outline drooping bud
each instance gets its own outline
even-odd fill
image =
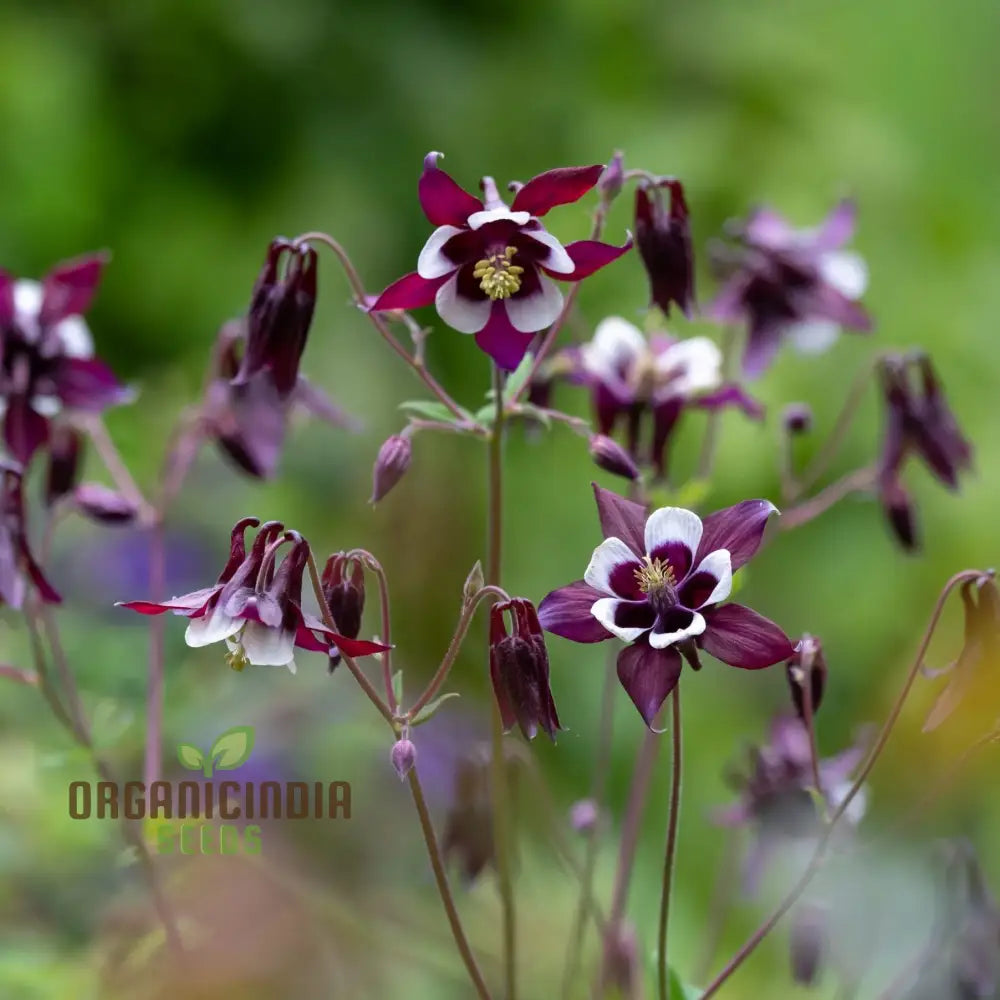
[[[782,415],[782,422],[786,432],[791,435],[807,433],[813,428],[813,412],[808,403],[799,402],[788,404],[785,408]]]
[[[882,483],[880,491],[881,502],[890,526],[903,549],[908,552],[918,551],[920,547],[914,504],[909,493],[897,479],[889,479]]]
[[[577,833],[590,834],[597,828],[600,816],[598,807],[593,799],[583,799],[574,803],[570,810],[570,825]]]
[[[473,600],[485,584],[485,579],[481,561],[477,560],[467,576],[463,586],[463,603],[467,603]]]
[[[639,187],[636,192],[635,214],[636,242],[650,282],[651,300],[668,316],[671,304],[676,304],[686,316],[690,316],[694,300],[694,264],[688,211],[681,182],[667,178],[654,187]],[[660,188],[668,188],[670,195],[669,211],[663,206]]]
[[[476,750],[458,761],[453,783],[453,796],[443,831],[441,848],[446,860],[459,859],[463,877],[470,884],[489,863],[495,863],[495,853],[489,776],[490,768],[490,754]]]
[[[336,624],[339,633],[349,638],[356,638],[360,632],[365,600],[365,590],[364,569],[359,560],[348,561],[344,553],[338,552],[329,557],[321,575],[321,583],[323,595]]]
[[[561,728],[549,685],[549,663],[541,627],[533,604],[526,599],[518,598],[492,605],[490,619],[490,671],[492,684],[505,731],[509,731],[516,722],[527,739],[533,739],[540,726],[554,740],[555,732]],[[512,631],[508,634],[504,612],[510,612]]]
[[[391,762],[394,769],[401,781],[405,781],[416,760],[416,747],[410,740],[405,738],[399,740],[393,745],[390,756]]]
[[[399,435],[392,435],[381,445],[373,470],[373,491],[369,502],[375,504],[385,497],[403,476],[409,467],[412,456],[412,446],[409,438]]]
[[[81,435],[73,428],[64,424],[53,425],[48,448],[49,457],[45,493],[45,503],[49,506],[72,491],[78,481],[82,443]]]
[[[805,692],[809,694],[810,715],[814,716],[820,705],[825,687],[827,672],[827,667],[820,639],[805,633],[795,648],[795,655],[786,663],[786,673],[792,698],[799,716],[805,722]]]
[[[804,903],[798,906],[793,915],[790,932],[790,960],[792,976],[795,981],[804,986],[814,986],[821,971],[822,962],[827,949],[828,926],[829,920],[827,909],[815,904]]]
[[[634,928],[629,924],[616,924],[607,926],[604,933],[602,963],[599,995],[603,998],[619,997],[623,1000],[637,1000],[642,994],[643,969],[637,936]]]
[[[622,151],[616,151],[601,175],[597,185],[605,204],[609,204],[620,194],[624,181],[624,157]]]
[[[625,450],[611,438],[605,435],[599,434],[590,438],[590,454],[596,465],[604,470],[632,481],[638,480],[640,474],[637,465]]]
[[[76,508],[84,515],[96,521],[108,524],[126,524],[135,520],[139,510],[136,503],[119,492],[97,483],[88,482],[78,485],[72,494]]]

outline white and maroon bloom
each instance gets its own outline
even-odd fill
[[[132,392],[120,384],[107,366],[93,356],[94,347],[91,335],[82,315],[89,307],[96,292],[105,260],[104,255],[93,255],[58,265],[40,282],[14,279],[0,271],[0,410],[3,414],[3,439],[11,456],[26,466],[35,452],[47,443],[50,433],[50,418],[63,409],[94,412],[131,400]]]
[[[689,215],[682,184],[675,179],[664,179],[655,187],[639,187],[636,191],[635,213],[636,243],[649,280],[651,300],[668,316],[671,304],[675,304],[685,316],[690,316],[694,303],[694,261],[691,240]],[[669,211],[663,206],[660,188],[668,189],[670,197]]]
[[[711,317],[722,322],[747,322],[748,336],[743,362],[743,371],[749,378],[762,374],[770,365],[785,338],[803,353],[820,353],[832,345],[842,327],[864,332],[871,330],[871,319],[858,301],[867,286],[867,269],[860,255],[841,249],[853,234],[855,219],[854,203],[842,201],[817,230],[795,230],[781,216],[766,208],[757,211],[736,231],[743,245],[735,251],[732,272],[708,311]]]
[[[123,606],[144,614],[157,615],[169,611],[189,618],[185,641],[194,648],[225,640],[229,651],[229,663],[239,671],[248,664],[285,667],[295,673],[294,647],[338,656],[340,652],[359,657],[387,650],[385,645],[340,635],[301,608],[302,581],[309,554],[308,543],[294,532],[283,532],[283,524],[270,521],[260,527],[249,555],[246,551],[245,531],[260,524],[256,518],[244,518],[232,529],[230,557],[214,586],[160,602],[139,601],[119,602]],[[291,548],[276,569],[277,550],[290,542]]]
[[[443,321],[460,333],[475,334],[478,345],[503,369],[514,370],[522,359],[534,335],[554,323],[563,308],[563,295],[552,280],[579,281],[618,258],[632,246],[631,238],[621,248],[590,239],[564,245],[538,220],[555,206],[575,202],[596,185],[604,166],[553,169],[520,186],[510,206],[501,200],[492,177],[482,179],[483,200],[468,193],[436,165],[441,153],[432,152],[426,156],[418,190],[423,212],[436,228],[419,254],[417,269],[386,288],[371,307],[371,311],[407,310],[434,304]]]
[[[594,485],[604,541],[595,550],[583,579],[548,594],[538,607],[541,624],[549,632],[578,642],[591,643],[617,636],[628,644],[618,656],[618,678],[649,726],[680,677],[683,657],[697,670],[699,648],[725,663],[745,669],[761,669],[791,657],[794,649],[783,631],[774,623],[741,604],[723,604],[731,592],[733,574],[757,552],[768,519],[777,509],[766,500],[750,500],[711,514],[704,521],[691,511],[666,506],[647,515],[645,507]]]
[[[0,606],[5,604],[15,609],[22,607],[29,580],[44,603],[61,603],[61,598],[45,577],[30,549],[23,492],[22,468],[0,458]]]

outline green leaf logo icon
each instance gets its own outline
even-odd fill
[[[213,762],[215,770],[231,770],[237,768],[248,759],[252,751],[254,743],[254,729],[250,726],[237,726],[226,731],[216,739],[209,753],[209,758]]]
[[[201,770],[204,764],[204,757],[201,751],[195,746],[190,744],[182,743],[177,746],[177,752],[179,761],[184,768],[192,770]]]

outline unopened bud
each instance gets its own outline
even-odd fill
[[[827,668],[820,640],[806,633],[795,647],[795,655],[786,663],[786,673],[792,698],[799,716],[805,721],[805,696],[808,691],[810,715],[814,715],[820,705],[825,687]]]
[[[416,760],[416,747],[410,740],[405,738],[399,740],[393,745],[390,756],[392,765],[401,781],[405,781]]]
[[[73,497],[77,509],[83,514],[99,522],[114,524],[122,524],[130,522],[136,518],[138,511],[136,504],[121,493],[97,483],[83,483],[74,490]]]
[[[350,565],[344,553],[340,552],[330,556],[325,564],[321,578],[321,586],[324,598],[341,635],[353,639],[357,637],[360,631],[365,599],[364,570],[360,562],[355,559]]]
[[[600,177],[597,186],[603,197],[603,201],[607,204],[614,200],[621,192],[624,180],[624,159],[622,151],[616,151]]]
[[[599,434],[594,436],[590,440],[590,454],[596,465],[604,470],[632,481],[639,479],[639,471],[637,465],[624,449],[608,436]]]
[[[482,589],[485,584],[484,574],[481,561],[477,560],[468,575],[463,586],[463,603],[467,603],[473,600],[477,593]]]
[[[783,425],[787,433],[792,434],[808,433],[812,428],[813,422],[813,413],[811,407],[806,403],[792,403],[785,407],[782,418]]]
[[[45,503],[50,505],[72,491],[77,482],[80,464],[81,440],[80,434],[72,428],[64,425],[56,425],[53,429],[49,444],[49,461],[45,494]]]
[[[379,451],[373,471],[373,491],[369,502],[377,504],[398,483],[409,467],[412,455],[412,446],[409,439],[400,435],[393,435],[384,442]]]
[[[806,986],[814,985],[821,970],[822,960],[827,947],[828,923],[828,916],[825,908],[812,904],[801,904],[795,912],[790,929],[790,957],[792,976],[797,983]]]
[[[897,480],[883,486],[881,497],[883,507],[892,530],[903,549],[909,553],[919,550],[919,544],[914,507],[910,495]]]
[[[570,810],[570,824],[576,832],[588,834],[596,829],[599,818],[599,810],[597,804],[591,799],[582,799],[573,804]]]

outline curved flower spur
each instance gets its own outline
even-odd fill
[[[132,601],[118,604],[144,614],[156,615],[171,611],[190,620],[184,637],[189,646],[198,647],[225,640],[229,651],[227,660],[234,669],[241,670],[247,665],[284,666],[295,673],[294,647],[327,654],[337,660],[341,652],[353,657],[370,655],[390,648],[380,643],[348,637],[332,630],[301,608],[303,576],[310,552],[309,543],[295,531],[285,532],[282,523],[273,521],[261,525],[249,555],[246,551],[245,531],[260,524],[257,518],[247,517],[238,522],[232,531],[229,558],[215,585],[162,602]],[[292,547],[276,569],[277,550],[288,543]]]
[[[563,308],[563,294],[550,279],[578,282],[616,259],[632,247],[631,236],[621,248],[594,240],[580,240],[564,246],[538,219],[556,206],[576,202],[596,185],[605,166],[559,168],[540,174],[518,188],[510,207],[500,197],[492,177],[482,178],[483,200],[472,196],[436,165],[443,154],[431,151],[425,159],[418,190],[423,212],[436,228],[419,254],[417,268],[385,289],[371,306],[371,311],[408,310],[434,304],[443,321],[459,332],[475,335],[478,346],[502,368],[512,371],[521,362],[535,334],[554,323]]]
[[[680,677],[683,656],[695,669],[700,669],[699,648],[725,663],[745,669],[760,669],[791,657],[795,649],[779,626],[743,605],[721,603],[730,596],[733,572],[750,560],[759,547],[767,520],[777,509],[766,500],[749,500],[709,515],[704,521],[691,511],[667,506],[647,515],[645,507],[594,485],[604,541],[595,549],[583,579],[552,592],[539,604],[539,618],[545,630],[577,642],[596,643],[615,636],[629,644],[618,655],[618,678],[649,726]]]

